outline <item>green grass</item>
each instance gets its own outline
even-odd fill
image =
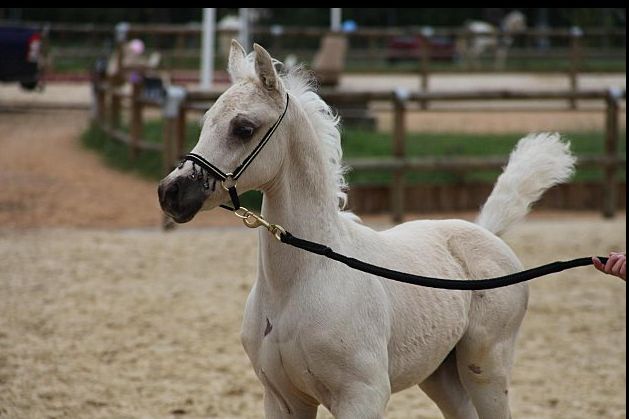
[[[507,156],[521,137],[527,133],[485,134],[420,133],[408,135],[406,144],[408,157],[433,156],[481,156],[486,155]],[[345,159],[392,155],[391,137],[386,134],[344,128],[342,139]],[[493,182],[499,174],[497,171],[477,171],[468,173],[438,172],[426,172],[408,173],[407,180],[411,183],[438,183]],[[577,155],[602,154],[604,147],[604,133],[599,132],[564,133],[564,138],[570,139],[572,151]],[[349,184],[365,183],[388,184],[392,176],[385,172],[349,172],[348,178]],[[600,169],[578,169],[574,181],[584,181],[599,180],[602,174]],[[622,131],[619,146],[622,153],[626,153],[626,133]],[[625,175],[624,170],[620,177],[624,179]]]
[[[476,134],[422,133],[409,135],[407,139],[407,153],[408,157],[431,156],[507,156],[524,133],[494,134]],[[109,165],[118,169],[132,172],[149,179],[158,180],[163,176],[161,152],[142,152],[136,161],[132,161],[126,146],[108,138],[106,134],[99,129],[92,126],[82,134],[82,141],[88,148],[98,151]],[[390,134],[344,128],[342,138],[345,159],[375,157],[390,157],[392,150]],[[455,172],[418,172],[408,173],[407,178],[408,183],[430,183],[435,184],[489,182],[494,182],[499,173],[494,171]],[[567,133],[563,136],[571,141],[573,151],[578,155],[601,154],[604,148],[604,134],[600,132],[582,132],[578,133]],[[353,171],[348,174],[349,184],[389,184],[391,177],[387,172],[377,172]],[[162,141],[162,121],[148,121],[145,125],[144,138],[157,143]],[[578,169],[574,181],[593,181],[601,179],[602,173],[600,169]],[[187,128],[186,150],[191,149],[197,141],[200,130],[198,124],[190,123]],[[259,206],[259,196],[254,194],[243,198],[244,205]],[[626,133],[622,131],[619,147],[622,153],[626,153]],[[625,171],[621,171],[618,178],[625,179]]]
[[[142,152],[137,160],[133,161],[130,157],[129,150],[127,146],[109,138],[106,133],[96,126],[92,125],[81,135],[81,142],[89,149],[94,150],[101,154],[106,163],[112,167],[121,170],[131,172],[147,179],[158,180],[162,173],[162,158],[161,153],[150,151]],[[161,133],[159,137],[155,136],[147,137],[156,142],[161,141]],[[153,132],[156,128],[151,129]]]

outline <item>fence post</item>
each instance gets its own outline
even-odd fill
[[[92,80],[92,92],[94,103],[93,101],[91,112],[91,117],[96,123],[101,124],[105,121],[106,105],[105,93],[105,89],[103,83],[104,80],[102,74],[94,72]]]
[[[176,159],[178,160],[183,157],[184,153],[186,134],[186,108],[182,105],[179,110],[177,117],[176,126],[176,136],[175,151]]]
[[[614,217],[616,206],[616,190],[617,188],[616,175],[618,163],[618,143],[619,131],[618,116],[619,100],[622,95],[621,89],[615,88],[610,88],[607,93],[606,100],[606,115],[605,150],[606,161],[602,189],[604,194],[603,201],[603,215],[606,219]]]
[[[570,81],[570,90],[575,94],[578,90],[578,77],[581,65],[582,52],[581,49],[581,40],[583,36],[583,31],[580,27],[574,26],[570,30],[571,48],[569,77]],[[570,99],[570,109],[577,109],[577,101],[574,97]]]
[[[123,22],[119,22],[115,27],[116,53],[116,72],[109,78],[110,86],[110,107],[109,122],[110,128],[115,129],[119,128],[120,124],[121,104],[121,99],[118,90],[123,84],[125,75],[123,66],[124,64],[124,46],[130,27],[129,23]]]
[[[186,96],[186,92],[185,88],[178,86],[169,86],[166,91],[166,96],[163,104],[162,111],[164,121],[163,136],[163,170],[165,174],[170,173],[179,157],[177,149],[178,138],[178,122],[180,118],[182,106]],[[165,230],[173,229],[175,225],[172,219],[164,213],[162,220],[162,228]]]
[[[140,141],[143,135],[143,114],[142,110],[143,106],[142,101],[143,81],[142,76],[132,80],[131,109],[130,134],[130,155],[132,160],[136,160],[139,155],[140,147]]]
[[[420,71],[421,75],[421,91],[427,94],[429,86],[429,73],[431,50],[431,38],[434,34],[434,29],[431,27],[425,27],[421,29],[421,34],[423,38],[421,53]],[[428,107],[428,101],[424,99],[420,101],[420,108],[425,111]]]
[[[271,25],[270,30],[272,37],[272,50],[275,56],[279,55],[282,47],[282,42],[284,31],[283,25]]]
[[[395,90],[393,97],[394,112],[393,121],[393,156],[398,163],[402,163],[401,167],[394,170],[392,174],[391,195],[391,199],[392,217],[394,222],[398,223],[403,221],[405,209],[405,162],[405,141],[406,137],[405,116],[405,103],[409,95],[409,91],[399,88]]]
[[[110,128],[114,129],[118,129],[120,127],[121,115],[121,98],[118,91],[119,86],[115,85],[110,87],[110,103],[109,124]]]
[[[124,74],[123,68],[124,64],[124,48],[128,35],[130,28],[129,23],[125,22],[121,22],[116,25],[114,29],[115,33],[116,49],[116,70],[117,70],[115,74],[117,83],[122,83]]]
[[[177,149],[178,137],[178,122],[180,117],[182,105],[186,96],[186,92],[185,88],[178,86],[168,86],[166,93],[166,97],[162,108],[164,121],[163,136],[163,165],[164,173],[168,173],[171,171],[179,157]]]

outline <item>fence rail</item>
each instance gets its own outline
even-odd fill
[[[64,33],[75,33],[85,35],[93,33],[112,34],[115,26],[111,24],[88,24],[55,22],[0,20],[0,24],[10,24],[36,28],[47,26],[51,32]],[[173,35],[181,34],[193,36],[199,36],[202,30],[202,23],[191,22],[184,24],[153,24],[131,23],[129,27],[129,33],[133,35],[152,35],[156,34]],[[320,37],[329,31],[328,27],[284,26],[274,26],[254,25],[251,31],[255,34],[280,36],[285,35]],[[404,26],[402,27],[360,27],[348,34],[359,37],[368,36],[378,37],[403,35],[411,33],[425,33],[425,26]],[[541,37],[545,36],[552,37],[571,37],[575,32],[575,28],[528,28],[520,32],[526,36]],[[626,35],[626,28],[609,28],[594,27],[582,29],[583,35],[598,37],[615,36],[622,37]],[[440,26],[430,28],[435,36],[462,35],[468,33],[463,27],[457,27]],[[234,32],[234,30],[218,28],[217,33]]]
[[[540,71],[560,72],[567,75],[572,90],[579,90],[578,74],[588,70],[589,64],[602,60],[613,68],[625,69],[626,49],[626,28],[528,28],[513,36],[514,44],[509,50],[508,59],[509,69],[529,72]],[[53,70],[56,64],[61,68],[75,68],[80,61],[86,69],[97,59],[113,48],[114,25],[26,22],[18,22],[23,26],[40,27],[45,26],[50,40],[49,55]],[[425,39],[448,39],[451,44],[456,44],[456,40],[469,39],[477,36],[485,38],[487,34],[468,33],[463,27],[432,27],[410,26],[389,28],[377,27],[359,27],[354,31],[345,33],[349,40],[348,63],[356,63],[361,68],[368,70],[373,68],[374,63],[384,64],[394,50],[390,44],[391,40],[397,37],[421,36]],[[148,48],[159,49],[166,69],[198,67],[196,63],[200,55],[200,42],[202,27],[200,23],[180,24],[134,24],[128,26],[128,36],[144,39]],[[289,54],[298,54],[301,61],[309,61],[314,55],[320,40],[329,32],[327,27],[273,26],[254,25],[250,31],[255,40],[266,45],[275,57],[283,57]],[[453,63],[460,55],[455,50],[445,63],[437,63],[433,53],[438,47],[426,41],[420,50],[400,50],[401,58],[410,62],[410,66],[401,67],[406,71],[415,72],[419,79],[418,87],[425,91],[429,90],[431,74],[458,71],[486,71],[491,70],[487,65],[477,68]],[[237,31],[219,28],[216,33],[219,53],[226,40],[238,37]],[[592,66],[589,70],[600,71],[600,66]],[[390,70],[396,67],[387,64],[386,68]]]
[[[605,104],[604,110],[606,117],[604,154],[581,156],[578,165],[601,168],[604,173],[601,183],[604,197],[601,210],[605,217],[612,217],[617,207],[617,174],[620,167],[626,164],[626,156],[619,155],[619,104],[627,97],[624,89],[605,90],[555,91],[514,91],[510,90],[463,92],[383,91],[361,92],[350,92],[322,90],[321,95],[328,103],[340,108],[347,104],[387,101],[391,103],[394,121],[392,137],[393,151],[392,156],[387,158],[365,158],[348,160],[346,164],[355,170],[387,171],[393,174],[390,187],[392,215],[395,221],[400,221],[405,211],[405,178],[408,171],[432,171],[441,170],[462,172],[476,170],[499,169],[505,165],[508,157],[502,156],[468,157],[458,156],[445,158],[433,157],[408,157],[406,153],[406,115],[409,105],[413,102],[506,100],[510,101],[551,100],[599,100]],[[144,99],[141,94],[142,88],[140,83],[133,84],[130,93],[123,93],[121,89],[103,80],[96,80],[93,85],[94,97],[94,121],[114,139],[128,145],[131,157],[135,158],[143,150],[162,151],[165,172],[169,172],[185,152],[184,145],[187,112],[205,111],[220,95],[219,91],[184,90],[171,87],[163,102]],[[151,143],[143,139],[143,109],[150,108],[160,108],[165,122],[163,144]],[[130,129],[127,133],[119,129],[123,102],[130,111]]]

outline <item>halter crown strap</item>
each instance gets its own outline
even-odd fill
[[[289,96],[287,92],[286,98],[286,102],[285,109],[277,120],[269,129],[254,149],[242,162],[233,172],[233,179],[237,180],[240,176],[246,169],[251,163],[270,139],[283,119],[287,111],[289,103]]]
[[[234,211],[240,208],[236,186],[236,182],[257,156],[270,139],[283,119],[287,111],[289,103],[289,96],[287,92],[286,97],[286,104],[282,113],[276,121],[268,130],[253,150],[237,167],[233,172],[225,173],[201,155],[196,153],[188,153],[183,157],[183,161],[189,160],[197,164],[206,170],[223,183],[223,187],[229,192],[234,208],[230,208],[221,204],[221,207]],[[226,181],[230,181],[228,185],[224,185]]]

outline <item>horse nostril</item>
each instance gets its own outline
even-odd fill
[[[178,193],[179,193],[179,184],[176,182],[175,182],[167,189],[166,190],[166,196],[172,198],[176,198]]]
[[[165,192],[165,198],[172,201],[177,200],[179,191],[179,187],[178,182],[175,182],[168,186],[168,187]]]
[[[158,187],[158,195],[160,203],[163,207],[166,204],[171,205],[177,202],[178,198],[179,190],[179,185],[176,181],[168,184],[160,183]]]
[[[174,219],[177,223],[184,223],[191,220],[194,216],[201,208],[206,197],[203,191],[196,182],[186,177],[180,177],[173,179],[169,179],[169,181],[163,181],[158,187],[158,194],[161,207],[163,211]]]

